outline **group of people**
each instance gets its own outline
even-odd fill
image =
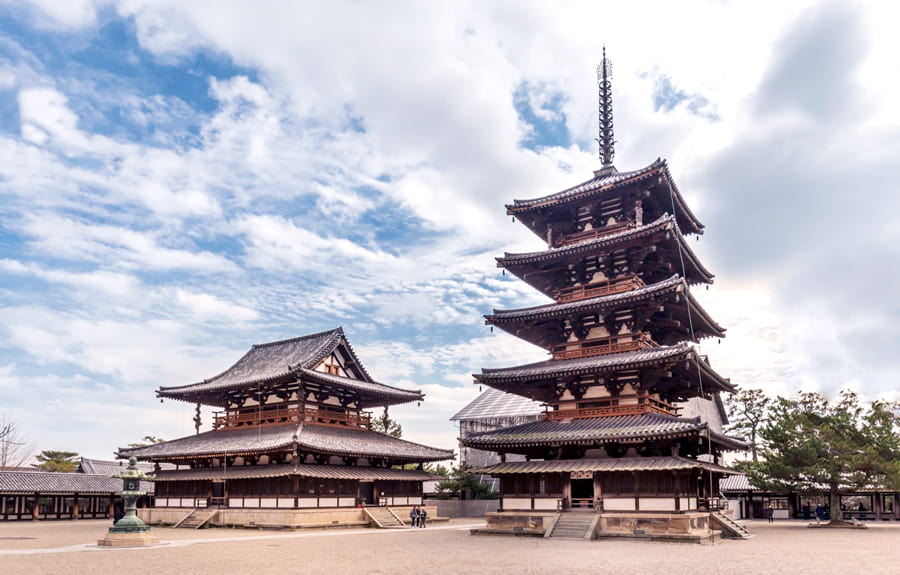
[[[424,507],[414,506],[410,511],[410,528],[415,527],[424,528],[426,525],[427,516],[427,512]]]

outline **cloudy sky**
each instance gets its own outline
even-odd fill
[[[191,405],[154,399],[157,386],[189,384],[222,371],[252,345],[343,326],[370,373],[381,382],[426,391],[425,404],[392,409],[410,440],[455,449],[455,431],[448,418],[478,394],[469,374],[483,368],[542,360],[544,352],[484,327],[482,313],[544,302],[528,286],[500,274],[493,259],[504,251],[540,250],[539,240],[505,215],[504,203],[555,192],[588,179],[597,167],[596,68],[604,42],[613,64],[617,168],[634,170],[664,156],[685,196],[708,230],[695,247],[718,280],[698,297],[729,332],[726,340],[701,345],[719,371],[740,386],[762,386],[771,391],[856,389],[866,396],[900,400],[900,306],[894,292],[900,283],[900,86],[898,10],[889,3],[813,1],[606,3],[586,2],[231,2],[192,0],[0,0],[0,412],[18,420],[40,449],[69,449],[99,459],[148,434],[169,439],[192,433]]]

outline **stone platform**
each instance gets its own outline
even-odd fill
[[[160,538],[148,532],[142,533],[108,533],[103,539],[99,539],[97,544],[101,547],[113,547],[117,548],[132,547],[149,547],[161,544]]]

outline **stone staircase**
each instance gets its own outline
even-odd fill
[[[713,523],[719,526],[722,531],[722,536],[735,539],[749,539],[753,537],[747,528],[732,519],[720,511],[712,511],[710,515]]]
[[[364,508],[365,513],[376,527],[381,528],[404,528],[405,526],[401,520],[390,508],[385,506],[386,507],[368,507]]]
[[[195,509],[173,526],[173,528],[183,528],[198,529],[204,526],[218,513],[218,509],[207,509],[195,508]]]
[[[595,514],[591,513],[582,513],[569,512],[565,513],[561,513],[549,536],[551,538],[578,539],[584,539],[587,535],[589,530],[593,525]]]

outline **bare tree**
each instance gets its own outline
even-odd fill
[[[0,468],[7,467],[22,467],[33,458],[37,445],[33,442],[29,442],[23,431],[20,422],[5,413],[0,415]]]

